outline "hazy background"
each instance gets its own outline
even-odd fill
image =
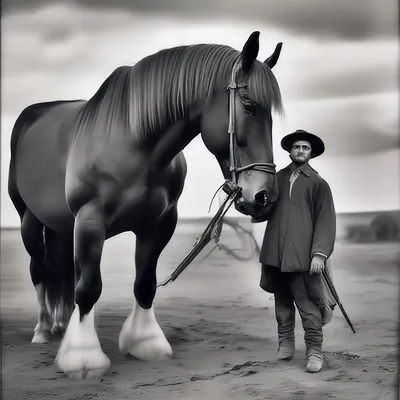
[[[125,1],[63,1],[3,0],[2,16],[1,147],[1,227],[19,226],[19,220],[7,194],[10,133],[16,118],[26,106],[35,102],[64,99],[90,98],[111,72],[120,65],[132,65],[145,56],[164,48],[185,44],[202,43],[223,43],[240,50],[252,31],[261,31],[259,59],[263,60],[269,56],[279,41],[284,43],[280,59],[274,70],[282,91],[286,114],[284,119],[274,119],[274,148],[278,169],[286,166],[290,158],[278,145],[284,135],[299,128],[308,130],[322,136],[327,148],[325,155],[311,163],[332,186],[337,212],[381,211],[399,209],[399,162],[400,158],[398,108],[399,104],[398,73],[398,9],[395,0],[368,1],[275,0],[269,1],[210,0],[200,1],[169,0]],[[218,166],[198,136],[185,150],[188,162],[188,176],[185,189],[179,205],[180,217],[206,217],[211,196],[224,180]]]

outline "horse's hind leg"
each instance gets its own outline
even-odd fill
[[[163,359],[172,355],[172,351],[171,347],[159,325],[155,317],[153,303],[156,291],[156,269],[158,260],[161,253],[171,238],[175,230],[177,222],[177,211],[174,207],[163,219],[154,231],[153,235],[145,239],[137,237],[135,258],[136,268],[136,275],[134,287],[134,301],[133,310],[125,322],[122,328],[119,339],[119,348],[122,353],[129,354],[137,358],[149,361]]]
[[[31,213],[29,209],[26,209],[21,222],[21,235],[26,249],[31,258],[30,267],[31,278],[36,290],[38,303],[38,321],[34,331],[32,343],[44,343],[49,342],[51,325],[51,318],[46,305],[46,281],[47,275],[45,246],[44,235],[44,225]]]
[[[49,267],[47,275],[46,296],[47,301],[53,321],[53,325],[51,329],[51,334],[63,335],[73,310],[74,304],[74,286],[75,282],[74,269],[73,242],[73,233],[58,233],[46,227],[45,230],[46,256],[47,263]]]
[[[30,263],[30,269],[31,279],[36,289],[38,304],[38,321],[34,331],[32,343],[44,343],[49,340],[50,326],[50,316],[47,309],[45,299],[45,293],[46,263],[45,258],[46,256],[43,232],[44,226],[30,211],[26,206],[20,195],[16,184],[15,173],[15,168],[14,161],[11,159],[8,180],[8,192],[11,200],[20,217],[21,223],[21,234],[24,245],[28,253],[31,258]]]

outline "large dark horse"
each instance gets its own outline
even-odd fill
[[[101,376],[109,367],[110,361],[102,351],[95,328],[95,305],[102,291],[100,265],[104,240],[129,230],[136,235],[134,298],[133,310],[122,327],[119,339],[119,350],[145,360],[159,359],[172,355],[172,349],[156,320],[153,305],[156,289],[156,269],[159,256],[173,235],[177,222],[177,203],[183,189],[187,167],[182,151],[199,132],[207,148],[216,157],[225,179],[234,179],[242,190],[242,195],[234,205],[242,213],[259,220],[272,208],[278,196],[272,146],[272,110],[282,111],[282,105],[279,87],[271,70],[279,58],[281,43],[264,63],[256,60],[259,49],[259,31],[250,35],[241,52],[223,45],[202,44],[165,49],[143,59],[133,67],[125,66],[118,68],[109,76],[90,100],[62,101],[35,104],[26,108],[17,119],[12,134],[9,179],[9,194],[21,218],[21,232],[24,245],[31,258],[30,269],[38,300],[38,320],[32,342],[45,343],[51,333],[61,331],[64,335],[55,361],[59,368],[74,377]]]

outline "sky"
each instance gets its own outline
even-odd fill
[[[240,50],[250,34],[256,30],[261,32],[259,58],[261,62],[270,55],[278,42],[283,41],[283,49],[278,63],[273,70],[280,85],[285,109],[285,117],[274,116],[273,137],[275,160],[279,170],[289,163],[288,154],[280,148],[280,141],[284,135],[298,129],[305,129],[320,136],[326,144],[325,154],[309,163],[330,183],[337,212],[377,211],[399,209],[400,159],[398,110],[399,99],[398,72],[399,54],[397,1],[391,0],[353,2],[342,0],[269,0],[242,1],[238,0],[203,1],[181,0],[114,1],[98,0],[67,1],[63,0],[8,0],[2,2],[1,161],[1,226],[19,226],[19,220],[7,193],[10,134],[14,123],[20,112],[29,104],[48,100],[89,99],[112,71],[120,65],[133,65],[142,58],[161,49],[183,44],[210,43],[226,44]],[[184,151],[188,164],[188,174],[184,191],[179,204],[179,217],[200,217],[209,215],[208,208],[213,194],[223,181],[217,162],[204,146],[199,135]],[[233,209],[228,215],[238,215]],[[218,199],[211,212],[216,210]]]

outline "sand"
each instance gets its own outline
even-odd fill
[[[2,392],[4,400],[89,399],[211,399],[237,399],[312,400],[331,399],[356,400],[395,399],[398,372],[397,359],[399,256],[398,244],[355,244],[338,242],[332,260],[336,288],[357,332],[353,334],[337,308],[332,321],[324,330],[324,369],[316,375],[304,372],[304,347],[302,326],[298,315],[296,325],[296,352],[293,361],[277,361],[276,325],[273,298],[259,288],[259,265],[256,257],[246,262],[238,261],[218,249],[200,263],[194,263],[174,282],[158,290],[155,302],[156,316],[174,350],[174,358],[160,362],[146,362],[122,355],[118,350],[118,336],[123,323],[131,310],[134,269],[134,236],[126,233],[106,242],[102,264],[103,292],[97,307],[97,328],[103,350],[111,360],[111,367],[100,381],[73,381],[58,371],[53,363],[60,341],[56,339],[48,344],[36,345],[30,343],[36,321],[36,295],[30,280],[28,257],[23,248],[18,231],[3,231],[1,261],[2,373]],[[174,237],[161,257],[158,278],[162,281],[176,267],[190,249],[196,237],[202,230],[201,224],[180,224]],[[239,242],[231,235],[222,233],[221,241],[231,247]]]

